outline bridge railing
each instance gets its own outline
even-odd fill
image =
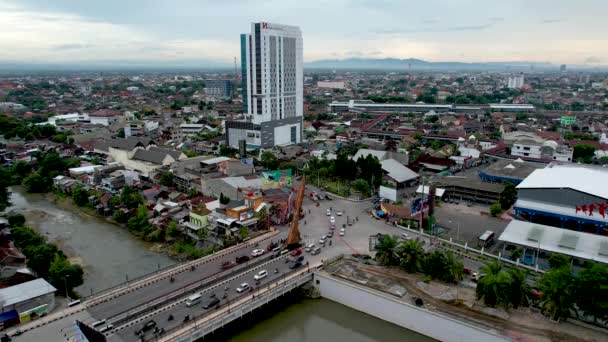
[[[191,295],[203,288],[211,286],[215,288],[226,283],[231,279],[240,275],[243,270],[253,271],[267,268],[269,264],[275,262],[280,259],[273,258],[261,260],[257,258],[231,269],[201,280],[194,281],[178,289],[172,291],[162,296],[155,298],[136,307],[118,313],[108,320],[115,326],[132,317],[139,316],[148,311],[153,311],[158,309],[164,304],[173,300],[176,300],[181,297],[185,299],[186,295]],[[144,320],[147,315],[145,315],[136,320],[138,322]],[[282,260],[287,256],[281,256]],[[206,290],[202,292],[208,292]]]
[[[307,281],[320,266],[309,267],[299,272],[292,274],[284,279],[279,279],[262,287],[255,291],[252,295],[245,298],[229,304],[221,309],[221,311],[212,313],[206,312],[202,312],[194,316],[191,322],[192,327],[177,326],[168,330],[161,336],[156,339],[159,341],[191,341],[200,338],[218,328],[267,303],[273,299],[300,286]]]
[[[209,262],[214,261],[227,255],[253,246],[257,243],[266,239],[271,238],[279,234],[278,230],[260,236],[244,243],[240,243],[236,245],[217,252],[213,254],[191,261],[175,265],[171,265],[152,272],[121,283],[106,289],[97,292],[82,298],[82,300],[95,301],[92,303],[88,303],[87,306],[96,305],[105,296],[121,288],[126,288],[130,286],[136,286],[137,283],[148,278],[151,279],[162,274],[164,274],[163,278],[168,278],[175,275],[189,270],[193,266],[198,266],[203,265]]]

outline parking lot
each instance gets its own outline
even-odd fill
[[[436,208],[435,213],[436,223],[446,228],[443,236],[447,238],[452,238],[461,242],[476,243],[479,236],[483,234],[486,230],[491,230],[498,236],[504,231],[509,221],[499,219],[486,214],[482,215],[482,211],[486,213],[490,210],[487,206],[476,205],[468,206],[462,203],[458,204],[447,203],[443,202],[441,206]]]

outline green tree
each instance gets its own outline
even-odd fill
[[[89,202],[88,198],[89,196],[87,191],[78,185],[73,191],[72,194],[72,199],[74,203],[78,206],[82,207],[88,204]]]
[[[10,213],[8,217],[8,222],[10,227],[24,226],[26,219],[24,215],[20,213]]]
[[[371,192],[370,187],[368,182],[362,179],[357,179],[353,181],[351,185],[353,189],[354,190],[363,194],[363,195],[367,195]]]
[[[511,255],[511,259],[515,261],[516,260],[521,258],[523,254],[523,250],[520,248],[516,248],[516,249],[512,251]]]
[[[500,204],[501,203],[495,203],[490,206],[490,214],[494,217],[496,217],[502,214],[503,210]]]
[[[278,165],[278,169],[281,170],[291,169],[293,174],[294,171],[295,173],[296,167],[296,166],[294,163],[290,162],[283,162]]]
[[[510,304],[515,308],[517,308],[520,306],[527,306],[529,297],[531,292],[531,288],[526,281],[528,276],[528,271],[517,267],[509,268],[508,272],[510,280],[508,291],[508,296]]]
[[[174,174],[171,172],[164,172],[161,177],[159,181],[160,184],[166,186],[170,187],[174,186]]]
[[[32,165],[29,163],[20,160],[13,164],[11,168],[11,183],[14,184],[21,184],[23,179],[30,173],[32,169]]]
[[[45,243],[45,239],[39,234],[32,229],[26,226],[17,226],[10,229],[12,238],[14,242],[17,247],[23,250],[29,246],[33,246],[40,245]]]
[[[356,161],[356,165],[359,171],[359,178],[366,180],[370,185],[370,187],[373,186],[377,189],[382,183],[383,176],[383,172],[381,164],[377,157],[373,156],[370,154],[365,157],[361,157]],[[354,167],[352,165],[348,165],[347,173],[354,179],[356,175],[353,171]]]
[[[509,209],[515,202],[517,198],[517,192],[515,184],[514,184],[510,182],[506,182],[503,190],[500,195],[499,202],[502,209],[505,210]]]
[[[0,211],[2,211],[11,205],[10,200],[10,193],[8,189],[9,186],[12,185],[11,174],[6,168],[0,166]]]
[[[578,162],[587,163],[591,163],[593,158],[594,157],[596,148],[594,146],[582,144],[578,144],[574,146],[573,159],[577,161]]]
[[[36,272],[39,277],[47,277],[51,263],[59,251],[55,245],[51,244],[44,243],[42,244],[29,246],[24,249],[24,252],[27,256],[27,266],[31,269]]]
[[[598,319],[604,320],[608,318],[608,269],[605,265],[593,262],[587,262],[584,269],[579,272],[576,283],[576,303],[578,308],[582,310],[587,314],[593,316],[595,322]]]
[[[274,170],[278,168],[279,163],[274,153],[270,151],[263,151],[261,155],[260,160],[262,165],[266,168],[272,170]]]
[[[39,172],[42,176],[51,178],[56,176],[62,173],[66,170],[66,164],[64,159],[60,157],[58,153],[54,152],[50,152],[45,154],[39,164]]]
[[[383,265],[397,265],[399,261],[395,253],[395,249],[397,245],[397,237],[392,235],[383,235],[376,245],[376,252],[375,259]]]
[[[71,297],[75,297],[74,288],[83,284],[84,280],[84,273],[82,267],[78,265],[72,265],[66,258],[59,255],[56,255],[54,259],[50,265],[48,275],[49,281],[53,286],[59,290],[58,294],[63,295],[66,291],[66,285]]]
[[[483,276],[479,279],[476,290],[477,299],[483,299],[486,306],[494,307],[501,304],[506,306],[509,302],[509,297],[510,277],[508,273],[502,269],[502,264],[496,261],[486,264],[480,268],[480,272]]]
[[[32,173],[23,180],[23,184],[29,193],[40,193],[47,192],[50,186],[49,179],[44,177],[38,172]]]
[[[241,227],[239,231],[239,235],[242,240],[246,239],[249,235],[249,231],[247,227]]]
[[[225,197],[223,193],[221,193],[219,198],[220,204],[226,205],[226,204],[230,203],[230,198],[226,196]]]
[[[436,250],[426,256],[423,266],[425,273],[433,278],[448,282],[452,282],[462,278],[464,272],[464,268],[461,262],[455,258],[451,253],[446,253]]]
[[[140,205],[137,210],[137,214],[129,219],[127,224],[130,231],[142,232],[150,228],[150,225],[148,221],[148,211],[146,205]]]
[[[548,259],[548,261],[550,268],[555,269],[563,267],[569,267],[571,262],[571,258],[567,256],[560,254],[551,254]]]
[[[423,247],[421,242],[416,240],[411,239],[411,240],[402,241],[397,247],[396,250],[397,257],[399,258],[399,265],[408,272],[412,273],[417,272],[421,270],[423,265],[425,255]]]
[[[554,320],[569,318],[570,314],[570,310],[573,306],[575,302],[575,290],[576,282],[574,277],[571,272],[570,268],[566,266],[556,268],[552,268],[542,276],[538,283],[539,289],[542,293],[541,298],[541,304],[544,311]]]
[[[177,223],[173,221],[172,221],[168,224],[167,231],[167,235],[171,237],[175,237],[179,235],[179,232],[177,228]]]
[[[132,209],[139,207],[140,205],[144,203],[144,199],[140,192],[136,189],[128,186],[126,186],[122,189],[120,197],[121,203],[127,207],[127,208]]]
[[[464,276],[464,266],[462,262],[454,256],[454,254],[450,252],[444,252],[446,264],[448,269],[448,273],[444,275],[444,280],[452,282],[462,280]]]

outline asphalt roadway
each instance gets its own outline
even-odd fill
[[[293,263],[288,261],[292,258],[288,255],[273,259],[237,274],[227,280],[216,283],[204,289],[185,294],[180,299],[159,308],[153,312],[131,321],[124,325],[114,327],[114,333],[109,335],[108,341],[140,341],[136,334],[147,321],[154,320],[158,328],[171,329],[182,325],[185,317],[189,315],[190,319],[212,312],[216,308],[204,309],[203,306],[212,300],[212,294],[220,300],[220,306],[225,305],[247,295],[255,294],[255,289],[283,278],[295,270],[288,267]],[[201,293],[202,297],[200,302],[190,307],[186,306],[186,299],[196,293]],[[254,290],[239,293],[235,290],[240,284],[246,282]],[[266,270],[269,274],[257,284],[253,276],[262,270]],[[151,329],[141,336],[146,340],[155,337]],[[306,268],[306,255],[303,254],[305,258],[304,263],[296,269]],[[168,319],[171,314],[174,320]],[[279,273],[274,273],[276,268]],[[222,298],[225,293],[227,298]]]
[[[220,264],[228,260],[235,260],[236,256],[249,255],[255,246],[251,245],[197,266],[195,270],[181,272],[174,276],[175,280],[172,284],[168,276],[106,302],[90,307],[86,310],[28,332],[16,338],[15,341],[65,341],[64,331],[69,331],[75,318],[89,323],[106,318],[110,323],[113,317],[123,317],[125,312],[136,309],[157,298],[169,295],[177,296],[170,304],[160,303],[158,309],[168,306],[175,307],[164,313],[159,313],[158,325],[166,330],[177,324],[181,324],[186,312],[202,312],[204,302],[187,309],[184,304],[179,304],[180,290],[192,283],[203,282],[223,271]],[[303,207],[306,216],[300,221],[300,231],[303,244],[314,243],[318,246],[320,237],[329,231],[329,217],[325,214],[331,206],[331,215],[337,220],[331,247],[327,242],[320,254],[314,256],[306,255],[311,264],[340,254],[369,253],[369,236],[378,233],[399,235],[403,230],[375,219],[368,213],[372,206],[369,201],[355,202],[338,199],[320,201],[319,207],[306,196]],[[113,326],[118,331],[111,336],[113,341],[130,341],[137,340],[134,331],[140,328],[147,319],[122,329],[120,327],[128,321],[121,320]],[[258,269],[248,270],[243,273],[234,272],[238,278],[231,281],[228,300],[236,299],[235,287],[243,280],[254,286],[253,275]],[[259,248],[266,249],[271,239],[275,241],[286,238],[289,226],[281,226],[279,235],[267,238],[259,243]],[[276,278],[272,270],[278,267],[268,268],[269,276],[263,282],[269,282]],[[475,270],[480,266],[465,259],[465,266]],[[166,319],[172,309],[175,320],[169,323]],[[285,274],[286,263],[281,264],[279,276]],[[306,195],[317,189],[307,185]],[[345,236],[339,236],[339,230],[345,225]],[[137,321],[141,316],[136,314],[134,318],[129,318],[129,322]],[[347,216],[353,222],[352,226],[346,225]],[[214,282],[204,289],[216,288]],[[270,257],[267,253],[256,261]],[[337,216],[337,211],[343,211],[343,216]],[[215,291],[221,296],[223,292],[223,285],[220,291]],[[462,222],[461,235],[463,226],[470,224]]]
[[[116,298],[89,308],[87,309],[92,317],[98,320],[109,319],[117,315],[122,314],[139,307],[149,302],[154,299],[166,296],[173,293],[180,292],[184,287],[210,277],[223,271],[221,267],[222,263],[226,261],[235,261],[236,257],[247,255],[251,257],[251,251],[256,248],[254,245],[248,247],[239,249],[203,264],[196,267],[194,271],[185,271],[173,276],[175,282],[170,282],[169,276],[156,282],[151,283],[147,286],[140,288]],[[270,238],[266,239],[259,243],[259,248],[265,249],[271,240],[276,241],[286,236],[286,234],[280,234]],[[254,258],[249,263],[258,262]],[[261,258],[268,258],[270,255],[266,255]]]

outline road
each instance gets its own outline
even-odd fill
[[[202,265],[197,266],[194,271],[185,271],[173,276],[175,282],[170,283],[170,276],[168,275],[157,282],[153,282],[146,286],[125,294],[115,299],[87,308],[91,316],[98,320],[109,318],[133,309],[138,307],[154,298],[162,297],[172,293],[177,292],[189,285],[223,271],[221,267],[222,263],[229,260],[234,261],[236,257],[247,255],[249,256],[251,252],[255,247],[253,245],[248,247],[240,249],[224,255],[222,257],[211,260]],[[260,248],[266,249],[271,240],[276,241],[287,236],[284,234],[280,234],[271,239],[266,239],[259,243]],[[268,255],[263,258],[268,258]]]
[[[200,285],[211,277],[221,272],[221,264],[228,260],[233,260],[238,256],[250,254],[255,245],[245,247],[214,258],[206,258],[204,263],[198,265],[194,271],[187,270],[174,275],[175,281],[170,283],[170,273],[150,277],[145,286],[135,289],[116,298],[87,308],[86,310],[28,332],[19,337],[19,341],[54,341],[65,340],[64,334],[69,336],[75,318],[89,323],[103,319],[116,323],[114,327],[116,331],[112,336],[113,341],[132,341],[137,339],[134,332],[150,318],[137,314],[132,317],[124,317],[124,313],[140,308],[154,299],[168,295],[172,296],[170,302],[159,303],[156,309],[151,308],[147,312],[152,315],[160,327],[167,329],[181,323],[185,314],[202,312],[202,303],[188,309],[182,302],[192,291],[184,292],[183,288],[196,282]],[[331,215],[337,220],[331,247],[327,242],[320,254],[314,256],[306,255],[307,260],[313,264],[340,254],[369,253],[369,237],[378,233],[399,235],[402,231],[398,228],[375,219],[368,213],[372,206],[369,201],[355,202],[339,199],[320,201],[319,207],[306,196],[303,206],[305,216],[300,222],[300,231],[303,244],[315,243],[319,245],[318,239],[329,232],[329,217],[326,210],[331,208]],[[207,284],[197,291],[202,291],[207,294],[214,292],[219,295],[223,295],[223,281],[229,278],[228,300],[232,301],[238,297],[234,290],[240,282],[247,281],[254,286],[253,276],[261,267],[257,264],[253,268],[241,272],[225,273],[223,278],[212,284]],[[282,260],[272,260],[266,267],[270,275],[263,282],[269,282],[287,273],[288,267]],[[289,226],[278,227],[280,233],[272,238],[266,238],[259,244],[259,248],[266,248],[271,240],[277,241],[287,237]],[[469,261],[465,259],[465,266],[475,270],[480,266],[476,263],[469,265]],[[344,237],[338,234],[342,226],[346,224]],[[168,314],[173,314],[175,320],[171,322],[167,321]],[[346,225],[347,217],[353,221],[352,227]],[[267,262],[269,254],[258,259]],[[280,273],[276,275],[271,271],[278,267]],[[316,189],[309,186],[306,193]],[[336,215],[338,210],[344,213],[340,216]],[[129,321],[129,326],[124,326]]]
[[[279,258],[273,259],[237,274],[227,280],[218,282],[201,290],[196,291],[192,293],[184,294],[180,299],[159,308],[152,313],[146,314],[145,318],[141,317],[122,326],[115,326],[115,334],[110,335],[109,341],[132,341],[137,340],[135,332],[139,330],[148,321],[153,320],[157,323],[157,327],[168,330],[183,324],[184,319],[188,314],[191,319],[206,314],[216,309],[204,309],[203,306],[208,303],[213,295],[220,299],[220,305],[225,305],[247,295],[251,295],[252,292],[247,291],[239,294],[236,289],[242,283],[246,282],[254,289],[253,294],[255,294],[255,288],[279,280],[295,270],[289,268],[290,263],[286,263],[287,257],[284,256]],[[185,304],[186,298],[195,293],[201,293],[203,297],[200,303],[189,307]],[[257,284],[253,276],[262,270],[268,271],[268,276]],[[153,331],[149,331],[142,336],[146,339],[153,337]],[[171,314],[174,318],[172,321],[168,319]],[[299,269],[307,267],[304,263]],[[277,273],[273,272],[276,268],[279,272]],[[223,298],[223,294],[226,294],[226,298]]]

